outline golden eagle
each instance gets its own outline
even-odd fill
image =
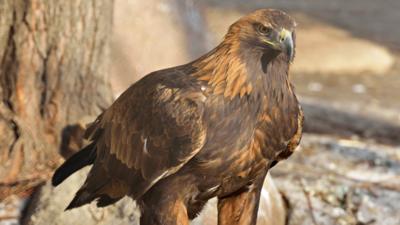
[[[97,206],[103,207],[114,203],[126,195],[136,200],[142,212],[140,220],[141,225],[185,225],[198,214],[209,198],[218,197],[218,224],[255,224],[262,185],[268,170],[281,160],[290,156],[301,140],[303,115],[289,78],[289,68],[294,56],[295,44],[295,21],[283,11],[262,8],[244,17],[231,25],[222,43],[205,55],[187,64],[150,73],[129,88],[86,129],[86,137],[91,143],[74,155],[58,168],[53,177],[52,185],[58,185],[69,176],[85,166],[93,164],[85,182],[66,209],[71,209],[97,200]]]

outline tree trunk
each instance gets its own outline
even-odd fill
[[[0,200],[6,196],[34,186],[51,176],[51,172],[60,162],[59,153],[66,154],[70,151],[78,149],[82,144],[81,136],[83,125],[88,122],[108,106],[112,99],[112,94],[107,77],[109,65],[108,61],[110,33],[112,22],[113,0],[80,0],[58,1],[36,0],[1,0],[0,9],[0,160]]]

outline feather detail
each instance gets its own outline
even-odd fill
[[[201,58],[192,64],[197,68],[197,72],[193,74],[198,80],[207,82],[214,94],[218,95],[223,94],[225,98],[232,99],[237,96],[242,97],[251,93],[252,89],[248,87],[251,85],[248,79],[247,72],[245,65],[241,60],[239,56],[239,45],[233,36],[228,34],[223,42],[209,54]]]

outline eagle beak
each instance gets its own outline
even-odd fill
[[[282,51],[286,51],[287,54],[289,58],[289,61],[292,62],[294,57],[294,47],[292,35],[292,32],[289,31],[283,28],[279,34],[279,41],[281,45]]]

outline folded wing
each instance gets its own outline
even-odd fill
[[[97,156],[94,168],[101,166],[110,176],[114,176],[121,180],[125,180],[127,184],[135,187],[131,194],[135,197],[141,195],[159,180],[174,173],[200,151],[205,141],[206,132],[203,123],[203,116],[205,96],[194,88],[188,87],[184,89],[164,85],[151,79],[147,79],[137,83],[121,95],[110,108],[105,111],[87,130],[86,136],[96,143]]]

